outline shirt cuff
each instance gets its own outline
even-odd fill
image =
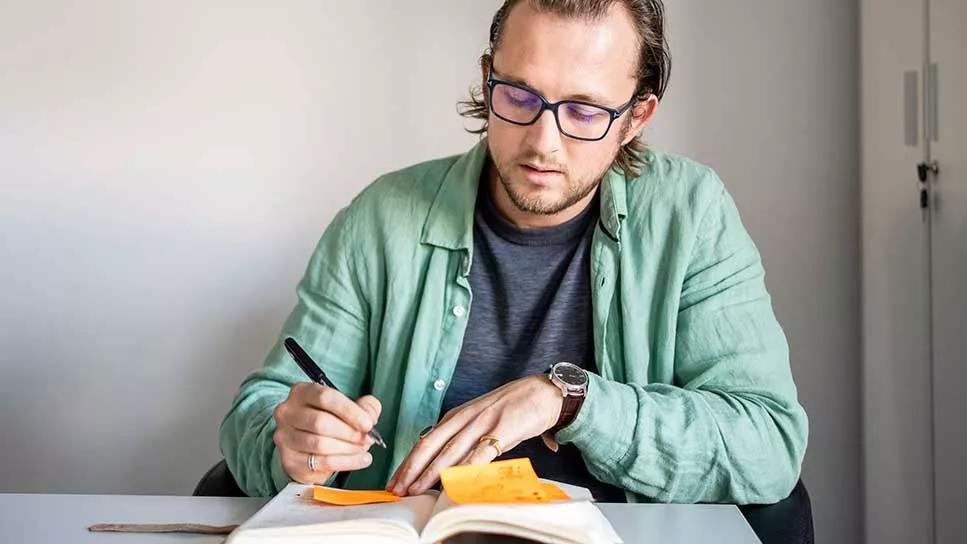
[[[589,382],[586,397],[574,421],[556,433],[554,438],[561,444],[573,443],[586,457],[591,457],[608,465],[619,462],[631,448],[637,417],[637,398],[633,389],[624,384],[607,380],[596,374],[588,372]],[[609,422],[605,426],[602,422]]]

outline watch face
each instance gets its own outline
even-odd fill
[[[584,370],[577,366],[571,363],[558,363],[553,368],[553,373],[559,380],[569,386],[580,387],[586,385],[588,380],[587,376]]]

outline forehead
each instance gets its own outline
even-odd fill
[[[607,14],[594,20],[583,18],[564,18],[557,14],[541,12],[535,9],[525,0],[515,6],[506,19],[500,42],[494,55],[494,67],[499,75],[509,77],[533,87],[551,100],[580,97],[615,104],[625,102],[635,89],[635,69],[637,57],[637,38],[633,24],[625,8],[619,3],[613,4]]]

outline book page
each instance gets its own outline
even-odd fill
[[[264,542],[284,542],[288,544],[319,542],[319,537],[324,534],[326,543],[359,542],[383,542],[418,541],[418,535],[428,520],[437,498],[436,493],[429,493],[419,496],[402,498],[399,502],[353,506],[334,506],[321,503],[312,499],[312,486],[290,483],[287,487],[229,536],[227,544],[240,544]]]
[[[421,535],[422,542],[437,542],[460,533],[482,533],[499,534],[534,540],[547,543],[575,544],[579,543],[610,544],[622,542],[610,523],[593,503],[590,492],[584,488],[557,482],[552,482],[565,491],[573,500],[549,503],[527,504],[455,504],[442,492]]]

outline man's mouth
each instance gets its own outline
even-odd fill
[[[523,166],[527,169],[537,172],[542,173],[558,173],[562,172],[559,169],[547,166],[537,165],[530,163],[525,163]]]
[[[525,179],[532,184],[539,186],[548,186],[555,183],[558,178],[563,175],[561,171],[548,166],[536,165],[529,163],[523,163],[521,166]]]

